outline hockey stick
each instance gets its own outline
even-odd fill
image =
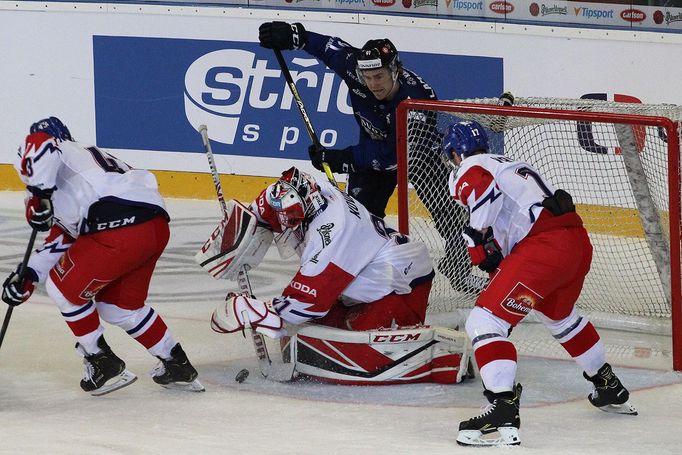
[[[297,90],[294,82],[280,49],[273,49],[276,57],[288,86],[293,96],[304,123],[309,136],[315,146],[322,146],[315,132],[311,121],[308,115],[302,100]],[[333,185],[339,187],[330,168],[327,162],[322,162],[323,169],[328,179]]]
[[[248,330],[252,339],[258,360],[260,371],[263,377],[267,378],[270,372],[272,362],[267,349],[263,335],[254,331],[246,314],[242,314],[245,324],[245,330]],[[227,208],[222,189],[220,179],[215,162],[208,134],[206,125],[200,125],[199,132],[201,134],[205,150],[217,195],[224,217],[227,218]],[[247,292],[251,298],[253,295],[246,267],[242,267],[238,273],[238,284],[242,292]]]
[[[29,259],[36,239],[37,234],[37,230],[33,229],[21,264],[18,278],[20,283],[22,279],[23,279],[27,265]],[[0,331],[0,348],[7,330],[14,307],[15,306],[9,305]]]

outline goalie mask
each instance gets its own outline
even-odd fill
[[[363,70],[374,70],[382,68],[387,68],[391,75],[393,81],[397,80],[399,70],[402,66],[397,49],[388,38],[369,40],[362,48],[357,58],[357,62],[356,73],[360,81],[364,84]]]
[[[269,205],[274,209],[278,216],[278,220],[283,228],[294,230],[302,226],[304,232],[309,221],[326,208],[327,202],[320,192],[319,186],[311,176],[293,167],[283,173],[279,180],[273,185],[267,196]]]

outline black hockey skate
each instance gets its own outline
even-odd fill
[[[520,424],[519,408],[522,386],[518,383],[511,392],[495,393],[485,390],[484,394],[490,403],[482,414],[460,423],[457,443],[466,446],[489,446],[520,445],[521,441],[518,431]],[[499,434],[488,438],[482,436],[496,432]]]
[[[610,364],[606,363],[598,370],[597,375],[590,377],[583,371],[583,377],[594,384],[594,389],[590,395],[588,395],[588,399],[592,405],[606,412],[634,415],[638,414],[637,410],[629,401],[629,393],[612,370]]]
[[[78,342],[76,345],[76,349],[84,358],[85,371],[84,376],[80,383],[81,388],[92,395],[99,396],[109,393],[132,384],[137,379],[136,375],[126,369],[125,362],[115,355],[102,336],[100,336],[97,342],[100,352],[93,354],[88,354]]]
[[[204,386],[197,379],[198,374],[196,370],[189,361],[184,351],[179,343],[173,347],[170,353],[172,359],[163,359],[159,357],[160,362],[152,372],[152,377],[153,381],[166,388],[197,392],[201,392],[205,390]]]

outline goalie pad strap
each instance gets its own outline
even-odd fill
[[[394,330],[350,331],[316,325],[306,325],[292,339],[290,345],[296,372],[322,381],[343,384],[366,385],[379,385],[422,382],[451,383],[460,382],[466,374],[470,355],[466,335],[451,329],[428,327],[407,328]]]

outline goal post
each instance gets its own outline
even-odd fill
[[[440,226],[447,222],[460,229],[467,221],[467,213],[439,210],[421,185],[418,193],[412,184],[415,174],[432,176],[431,192],[447,192],[447,182],[440,177],[443,163],[432,158],[428,163],[414,157],[427,149],[437,154],[442,131],[453,121],[476,120],[487,129],[491,152],[529,162],[556,186],[571,193],[594,246],[593,263],[577,305],[581,310],[612,328],[672,335],[673,369],[682,371],[682,282],[680,266],[681,213],[680,208],[680,126],[682,122],[682,108],[674,106],[547,98],[517,98],[514,106],[503,106],[495,99],[442,101],[404,100],[397,109],[398,171],[398,222],[400,231],[426,242],[438,271],[431,293],[429,312],[431,316],[466,312],[473,307],[477,291],[454,284],[464,282],[457,274],[468,273],[473,278],[485,276],[469,264],[464,273],[461,264],[468,260],[465,249],[453,239],[442,238]],[[449,213],[449,219],[443,221],[441,213]],[[439,204],[454,203],[448,200]]]

